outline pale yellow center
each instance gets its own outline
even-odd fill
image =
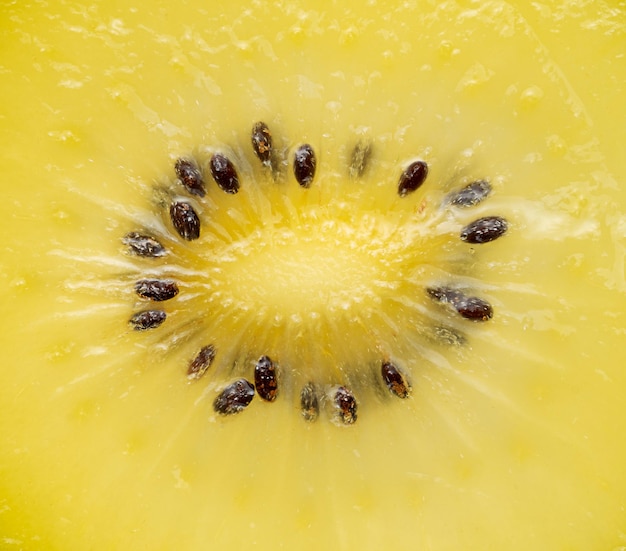
[[[400,285],[414,285],[420,289],[417,300],[423,302],[423,287],[430,279],[423,280],[419,272],[431,266],[442,266],[447,255],[444,244],[457,240],[458,225],[438,207],[442,199],[431,192],[428,196],[421,191],[410,197],[398,198],[394,182],[389,176],[379,184],[368,184],[368,194],[361,193],[364,183],[356,184],[340,177],[332,178],[320,170],[318,188],[304,191],[297,186],[250,178],[236,198],[214,193],[215,204],[203,213],[203,237],[188,247],[197,255],[197,265],[204,276],[192,283],[205,295],[197,308],[213,317],[220,312],[229,319],[236,312],[245,313],[249,322],[263,326],[268,323],[320,317],[335,321],[346,315],[349,320],[383,311],[395,319],[402,316],[387,302],[391,295],[397,298]],[[259,197],[255,190],[262,190],[266,195]]]
[[[286,314],[326,311],[347,310],[356,302],[362,302],[365,297],[375,294],[376,279],[380,272],[379,261],[363,248],[363,235],[357,236],[351,241],[340,239],[326,232],[317,232],[306,237],[286,230],[275,234],[265,234],[262,239],[240,253],[228,268],[230,293],[242,303]]]

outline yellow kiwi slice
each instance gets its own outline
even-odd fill
[[[8,549],[400,549],[617,550],[626,547],[625,355],[626,165],[621,152],[626,68],[624,9],[612,3],[390,2],[167,3],[69,2],[6,5],[2,22],[0,262],[3,357],[0,380],[0,547]]]

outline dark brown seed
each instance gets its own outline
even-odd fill
[[[231,161],[224,155],[218,153],[213,155],[210,161],[210,168],[213,179],[224,192],[231,194],[236,194],[239,189],[239,182],[237,173],[235,168]]]
[[[349,176],[354,179],[359,178],[363,175],[367,167],[371,154],[371,143],[362,141],[356,144],[352,152],[349,169]]]
[[[229,415],[238,413],[247,407],[253,399],[255,391],[253,385],[245,379],[239,379],[223,389],[214,401],[213,406],[216,412],[223,415]]]
[[[474,244],[478,244],[490,242],[502,236],[508,230],[508,224],[505,219],[497,216],[490,216],[481,218],[469,224],[461,231],[460,236],[461,240]]]
[[[166,320],[166,313],[159,310],[147,310],[135,314],[130,318],[130,323],[134,330],[141,331],[153,329],[161,325]]]
[[[458,312],[464,318],[475,321],[486,321],[492,318],[493,314],[493,310],[490,304],[486,301],[478,297],[473,296],[465,297],[452,304]]]
[[[428,165],[423,161],[415,161],[408,166],[401,175],[398,184],[398,193],[401,198],[413,192],[419,188],[424,182],[428,174]]]
[[[270,167],[272,154],[272,138],[268,126],[263,122],[257,122],[253,127],[251,136],[252,146],[256,155],[263,164]]]
[[[488,181],[484,180],[478,180],[469,184],[463,188],[453,193],[449,198],[451,204],[461,208],[470,207],[478,204],[484,200],[491,192],[492,188]]]
[[[338,419],[342,424],[349,425],[355,423],[357,419],[357,402],[352,392],[345,387],[341,386],[336,391],[333,398],[334,404],[337,410],[337,415]]]
[[[170,216],[174,227],[182,238],[189,241],[198,239],[200,234],[200,221],[198,216],[193,208],[189,203],[179,201],[172,203],[170,209]]]
[[[206,195],[205,187],[201,171],[192,159],[178,158],[175,164],[175,171],[177,176],[189,193],[203,197]]]
[[[404,374],[393,364],[389,362],[383,362],[382,364],[381,371],[382,377],[389,390],[398,397],[403,399],[408,397],[411,390],[411,386]]]
[[[143,298],[155,301],[163,301],[168,300],[174,297],[178,294],[179,290],[176,282],[169,280],[147,279],[136,281],[135,288],[137,295]]]
[[[135,232],[130,232],[122,239],[123,243],[129,247],[129,251],[137,256],[146,257],[159,257],[165,255],[166,251],[159,241],[152,237]]]
[[[215,357],[216,351],[214,345],[207,345],[202,348],[192,361],[191,361],[187,370],[187,375],[189,379],[199,379],[208,369],[211,365]]]
[[[466,319],[474,321],[486,321],[492,318],[493,314],[493,310],[490,304],[483,299],[473,296],[469,296],[458,290],[445,287],[439,287],[435,288],[427,288],[427,293],[440,302],[450,304],[460,315]]]
[[[306,188],[310,187],[315,175],[316,169],[316,159],[315,154],[312,148],[309,144],[303,144],[295,152],[293,167],[295,178],[302,187]]]
[[[318,418],[319,412],[319,402],[315,386],[311,381],[302,388],[300,395],[301,414],[306,421],[313,422]]]
[[[267,401],[272,402],[276,399],[278,391],[278,384],[276,367],[268,356],[262,356],[258,361],[255,367],[255,383],[256,391],[262,399]]]

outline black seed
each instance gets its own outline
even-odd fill
[[[341,423],[347,425],[355,423],[357,419],[357,402],[352,392],[345,387],[341,386],[336,391],[333,397],[334,404],[337,409],[338,418]]]
[[[199,379],[207,370],[211,365],[215,357],[216,351],[214,345],[207,345],[202,348],[192,361],[191,361],[187,370],[187,375],[189,379]]]
[[[159,241],[152,237],[135,232],[130,232],[122,239],[123,243],[129,247],[129,251],[137,256],[146,257],[159,257],[165,255],[166,251]]]
[[[490,304],[486,301],[478,297],[472,296],[466,297],[465,297],[452,304],[461,316],[467,319],[477,321],[486,321],[492,318],[493,314],[493,310]]]
[[[460,236],[461,240],[474,244],[478,244],[490,242],[502,236],[508,230],[508,224],[506,220],[497,216],[490,216],[481,218],[469,224],[461,231]]]
[[[189,193],[203,197],[204,197],[206,192],[202,175],[200,170],[194,161],[190,159],[180,158],[175,162],[175,171],[177,176]]]
[[[252,129],[251,140],[253,149],[256,155],[263,164],[267,166],[271,166],[272,148],[272,138],[268,126],[263,122],[257,122]]]
[[[239,379],[223,389],[214,401],[213,406],[216,412],[223,415],[229,415],[238,413],[247,407],[254,397],[254,386],[245,379]]]
[[[255,367],[255,383],[256,391],[262,399],[267,401],[272,402],[276,399],[278,391],[278,385],[276,367],[268,356],[262,356],[258,361]]]
[[[135,283],[135,291],[139,297],[155,301],[163,301],[168,300],[174,297],[178,294],[179,290],[176,282],[170,280],[144,279]]]
[[[404,374],[393,364],[389,362],[383,362],[381,368],[382,377],[389,390],[398,397],[403,399],[408,397],[411,390],[411,386]]]
[[[227,193],[232,194],[236,194],[239,189],[239,182],[237,173],[233,164],[227,157],[218,153],[213,155],[210,161],[210,169],[213,178],[220,188]]]
[[[477,180],[450,195],[449,200],[451,204],[462,208],[476,205],[483,201],[491,192],[492,188],[488,181],[484,180]]]
[[[316,167],[316,159],[315,154],[312,148],[309,144],[304,144],[297,149],[295,153],[293,167],[295,178],[302,187],[306,188],[310,187],[315,175]]]
[[[358,142],[355,146],[352,152],[349,169],[349,176],[354,179],[361,177],[365,171],[371,155],[371,144],[368,142]]]
[[[188,203],[179,201],[172,203],[170,210],[170,216],[174,227],[182,238],[189,241],[198,239],[200,234],[200,221],[198,216],[192,206]]]
[[[404,197],[409,193],[413,192],[419,188],[424,182],[428,174],[428,165],[423,161],[415,161],[407,167],[401,175],[398,185],[398,193],[400,197]]]
[[[153,329],[161,325],[166,320],[166,313],[159,310],[147,310],[135,314],[130,318],[130,323],[134,330],[139,331]]]
[[[445,287],[438,287],[436,288],[428,288],[427,293],[440,302],[449,304],[463,317],[469,320],[476,321],[486,321],[492,318],[493,314],[493,310],[490,304],[486,301],[478,297],[465,295],[462,291]]]
[[[300,395],[301,414],[306,421],[313,422],[318,418],[319,412],[319,402],[316,391],[315,385],[311,382],[308,382],[302,389]]]

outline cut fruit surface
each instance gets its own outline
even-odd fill
[[[626,165],[620,153],[626,79],[624,8],[605,3],[406,2],[402,3],[231,3],[217,8],[193,1],[182,3],[59,2],[55,8],[39,2],[7,6],[1,27],[0,236],[3,363],[0,381],[0,547],[10,549],[204,549],[208,548],[393,549],[613,550],[626,548],[625,333],[626,323]]]

